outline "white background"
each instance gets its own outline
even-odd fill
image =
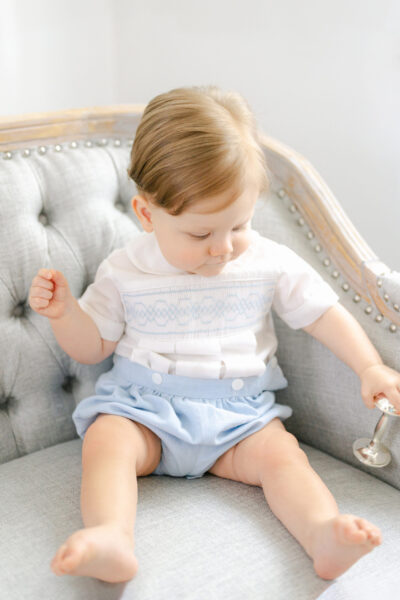
[[[391,267],[400,271],[400,1],[392,0],[0,0],[0,116],[5,115],[114,104],[145,103],[157,94],[179,86],[211,84],[241,92],[251,105],[262,130],[303,154],[321,174],[355,225],[379,257]]]

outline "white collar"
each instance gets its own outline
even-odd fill
[[[188,272],[171,265],[166,259],[162,253],[154,232],[149,233],[145,232],[141,232],[131,241],[127,244],[126,249],[130,261],[142,272],[157,275],[169,275],[188,274]],[[221,276],[239,268],[243,268],[243,261],[245,262],[251,258],[252,250],[252,243],[249,248],[240,256],[234,261],[227,264]],[[261,235],[255,230],[251,230],[251,237],[253,244]]]
[[[159,275],[185,273],[182,269],[176,268],[167,261],[162,253],[154,233],[140,232],[127,246],[127,252],[130,260],[138,269],[146,273]]]

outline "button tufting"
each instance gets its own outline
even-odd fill
[[[121,212],[126,212],[126,207],[125,205],[121,200],[117,200],[114,205],[116,209],[120,211]]]
[[[23,317],[24,316],[26,311],[26,307],[25,303],[21,303],[17,305],[16,305],[12,313],[12,316],[19,318]]]
[[[232,383],[232,388],[237,391],[243,388],[244,384],[243,380],[241,379],[235,379]]]
[[[162,376],[158,373],[153,373],[152,377],[152,381],[156,384],[158,385],[162,383]]]
[[[39,222],[43,225],[46,226],[49,224],[49,220],[47,215],[45,212],[41,212],[38,218]]]
[[[64,380],[64,381],[61,386],[64,391],[68,393],[71,393],[73,390],[74,380],[75,380],[74,376],[69,376],[68,374]]]
[[[0,405],[4,405],[10,402],[10,401],[14,399],[10,396],[1,396],[0,394]]]

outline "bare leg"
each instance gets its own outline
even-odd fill
[[[272,511],[300,543],[313,560],[315,570],[320,577],[327,579],[333,579],[348,569],[351,565],[381,542],[379,529],[367,521],[351,515],[340,515],[336,502],[331,493],[310,465],[305,454],[299,447],[296,439],[286,431],[279,419],[275,419],[263,429],[242,441],[222,456],[215,464],[210,472],[220,476],[260,486]]]
[[[51,564],[52,571],[57,574],[84,575],[94,577],[110,582],[120,582],[129,580],[135,575],[138,567],[134,551],[134,541],[133,536],[137,502],[137,476],[150,474],[156,467],[160,459],[161,447],[159,438],[145,427],[123,417],[111,415],[100,415],[88,429],[83,442],[82,457],[81,511],[85,528],[77,531],[59,548]]]

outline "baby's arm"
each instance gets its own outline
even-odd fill
[[[113,352],[118,342],[103,340],[96,325],[89,315],[82,310],[75,297],[71,293],[67,280],[60,271],[48,269],[40,269],[37,275],[33,280],[29,296],[29,303],[32,309],[38,313],[49,318],[55,336],[62,349],[76,361],[86,364],[94,364],[102,361]]]
[[[353,316],[338,302],[325,312],[322,316],[309,326],[303,327],[305,331],[327,346],[339,358],[352,368],[361,379],[361,392],[364,402],[368,408],[374,408],[374,398],[380,394],[385,395],[400,411],[400,373],[384,365],[380,356],[363,329]]]

